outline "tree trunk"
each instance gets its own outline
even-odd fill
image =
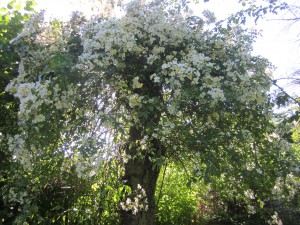
[[[127,211],[121,209],[120,216],[121,225],[155,225],[155,213],[156,209],[155,202],[155,193],[156,185],[159,173],[159,167],[153,168],[153,163],[149,161],[149,157],[145,151],[142,156],[136,157],[136,148],[131,148],[127,147],[126,153],[131,156],[136,158],[129,160],[125,167],[125,173],[123,179],[126,185],[130,187],[133,193],[137,190],[139,184],[145,190],[148,204],[148,209],[139,210],[136,214],[131,210]],[[133,126],[130,131],[131,142],[141,139],[141,132],[135,128]],[[158,140],[154,140],[152,144],[155,149],[160,152]],[[160,155],[161,153],[157,154]]]

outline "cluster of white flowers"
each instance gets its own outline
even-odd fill
[[[15,188],[11,187],[8,191],[8,195],[5,195],[4,197],[6,201],[11,202],[17,202],[21,204],[22,205],[27,202],[31,200],[26,198],[28,195],[27,190],[15,190]]]
[[[36,14],[31,18],[29,22],[25,23],[24,26],[23,30],[18,34],[19,35],[10,41],[13,43],[20,42],[24,39],[29,39],[34,38],[33,34],[37,33],[41,28],[42,23],[44,20],[44,11],[39,12],[41,13]]]
[[[278,177],[272,191],[272,194],[277,198],[279,198],[292,199],[295,195],[300,186],[300,183],[294,175],[290,174],[288,174],[285,180],[281,177]],[[288,191],[288,194],[285,192]]]
[[[19,63],[19,75],[8,84],[5,90],[20,100],[18,116],[20,129],[20,134],[14,136],[9,138],[9,147],[16,159],[28,168],[32,168],[34,155],[42,153],[43,149],[33,145],[39,141],[31,141],[28,139],[39,137],[41,129],[48,130],[46,126],[52,126],[49,120],[53,122],[61,123],[61,116],[73,109],[74,102],[80,100],[81,95],[77,94],[78,86],[70,83],[62,83],[59,76],[48,76],[51,71],[55,75],[51,68],[51,61],[61,54],[66,51],[66,40],[64,36],[61,32],[60,26],[58,23],[53,26],[49,22],[45,22],[43,18],[43,11],[35,16],[25,24],[22,31],[12,42],[16,47],[20,55],[21,59]],[[64,127],[61,127],[62,133],[70,130],[71,125],[68,121],[64,121]],[[85,116],[80,108],[76,111],[80,117]],[[69,116],[65,116],[65,120],[70,120]],[[34,132],[39,135],[36,136]],[[60,62],[54,62],[59,64]]]
[[[219,88],[214,88],[210,90],[207,92],[213,99],[220,99],[221,101],[225,101],[225,97],[223,91]]]
[[[9,92],[14,95],[14,96],[20,100],[19,112],[19,116],[20,122],[26,122],[33,113],[35,116],[33,120],[33,123],[37,123],[45,121],[45,119],[44,115],[38,114],[35,113],[39,111],[38,109],[42,106],[41,105],[45,103],[51,103],[46,101],[52,93],[49,89],[49,85],[50,81],[48,80],[42,83],[40,81],[32,83],[21,83],[19,84],[15,82],[17,80],[13,80],[6,88],[6,91]]]
[[[272,193],[274,196],[283,197],[285,196],[282,193],[284,185],[284,180],[280,177],[278,177],[276,181],[276,183],[273,189]]]
[[[256,210],[254,206],[252,205],[247,204],[247,212],[250,214],[255,214],[256,212]]]
[[[138,89],[143,87],[143,84],[139,82],[139,77],[135,77],[133,80],[133,84],[132,85],[134,89]]]
[[[129,96],[128,95],[129,105],[132,108],[140,108],[142,105],[143,96],[141,96],[137,94],[133,94]]]
[[[274,212],[274,215],[272,215],[270,220],[268,220],[268,224],[273,225],[283,225],[283,224],[277,212]]]
[[[175,123],[171,121],[166,120],[164,121],[160,121],[160,128],[156,128],[155,131],[155,133],[151,136],[155,137],[159,137],[162,142],[166,144],[169,144],[171,141],[173,131],[175,127]]]
[[[139,211],[143,210],[147,211],[148,210],[148,206],[146,194],[145,190],[144,190],[140,184],[138,184],[136,189],[132,196],[127,198],[126,201],[122,201],[120,204],[121,208],[126,211],[131,211],[135,216]]]
[[[249,189],[244,192],[244,193],[247,198],[251,199],[255,199],[255,195],[253,191],[254,190]]]
[[[10,151],[13,153],[14,158],[24,165],[29,169],[33,168],[32,167],[32,160],[33,158],[32,151],[24,151],[25,147],[25,142],[24,137],[18,134],[17,134],[12,137],[8,137],[8,143]]]
[[[52,114],[56,114],[57,110],[65,111],[69,110],[72,106],[74,101],[81,96],[74,96],[74,88],[71,84],[66,90],[61,90],[57,84],[53,87],[51,87],[51,80],[33,82],[29,83],[18,83],[17,80],[13,80],[5,89],[12,94],[20,100],[19,110],[18,114],[19,124],[22,130],[22,135],[16,135],[10,138],[9,145],[11,150],[18,160],[19,160],[24,164],[30,165],[24,162],[30,159],[29,155],[30,153],[25,150],[24,142],[29,136],[26,130],[33,126],[37,133],[40,129],[47,121],[46,116],[51,117]],[[30,151],[33,152],[33,145]]]
[[[256,166],[254,162],[247,162],[246,165],[245,164],[247,170],[250,171],[251,171],[256,168]]]
[[[149,142],[148,139],[149,141],[149,136],[147,135],[145,136],[141,139],[139,144],[140,144],[141,151],[142,150],[146,150],[148,147]]]

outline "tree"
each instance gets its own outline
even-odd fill
[[[278,156],[288,150],[288,145],[277,136],[271,135],[274,130],[271,109],[273,105],[270,101],[267,92],[271,84],[265,71],[269,63],[263,58],[251,56],[251,45],[255,37],[237,26],[224,28],[219,26],[211,31],[203,26],[205,19],[185,14],[179,2],[157,1],[145,4],[140,1],[134,1],[127,6],[126,15],[121,18],[95,18],[87,23],[80,23],[73,27],[54,21],[44,21],[42,13],[35,16],[12,42],[17,49],[21,60],[19,64],[19,76],[11,81],[6,90],[20,100],[18,118],[19,132],[8,139],[10,149],[26,171],[37,171],[44,167],[43,162],[50,157],[60,155],[60,161],[54,165],[65,171],[66,162],[70,162],[79,177],[92,177],[105,167],[105,162],[111,162],[119,172],[117,178],[120,188],[119,203],[120,224],[137,225],[153,225],[155,221],[155,200],[154,195],[160,170],[166,158],[173,158],[183,160],[194,160],[196,174],[210,183],[215,177],[232,178],[230,184],[233,190],[238,189],[235,183],[243,184],[241,188],[258,190],[262,188],[272,187],[276,179],[278,172],[285,169],[285,165]],[[252,178],[263,177],[266,185],[252,183]]]

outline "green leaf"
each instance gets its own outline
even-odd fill
[[[22,6],[21,2],[18,2],[15,6],[16,11],[17,10],[21,10]]]
[[[0,13],[3,14],[7,13],[8,12],[7,8],[3,7],[1,8],[0,9]]]
[[[12,0],[12,1],[8,3],[7,8],[9,9],[13,9],[16,2],[16,0]]]
[[[25,7],[23,8],[27,11],[34,11],[34,7],[37,5],[35,1],[31,0],[27,0],[26,3]]]
[[[10,18],[9,14],[6,14],[2,16],[2,20],[8,22],[9,22]]]

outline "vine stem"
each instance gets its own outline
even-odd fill
[[[156,205],[156,207],[158,207],[162,192],[162,190],[164,183],[166,173],[166,169],[167,169],[168,164],[166,161],[165,167],[163,173],[162,181],[160,187],[159,193]]]

